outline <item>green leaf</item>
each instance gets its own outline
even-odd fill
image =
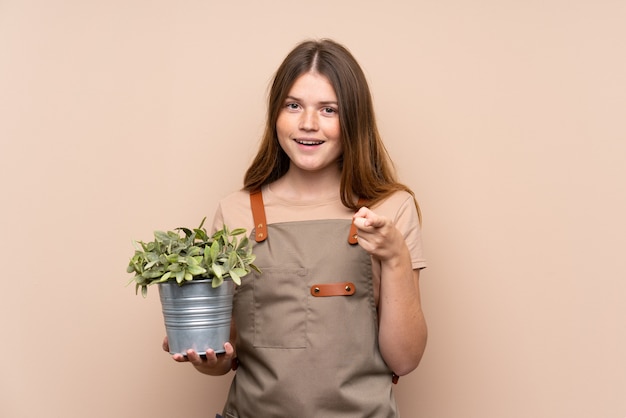
[[[241,285],[241,279],[239,275],[234,271],[236,270],[233,270],[229,271],[229,274],[234,283],[238,285]]]
[[[214,240],[210,248],[210,255],[212,260],[216,260],[219,254],[220,248],[219,249],[219,244],[217,240]]]
[[[228,257],[228,265],[227,270],[231,270],[232,269],[236,266],[238,258],[236,252],[234,252],[234,251],[230,253]]]
[[[144,271],[140,276],[146,279],[154,279],[158,278],[162,276],[164,272],[159,270],[154,270],[156,271],[147,270],[149,271]]]
[[[212,265],[212,269],[214,273],[217,278],[222,279],[224,272],[224,270],[222,266],[218,264],[214,263]]]
[[[184,232],[184,234],[188,237],[192,235],[193,233],[190,229],[183,227],[178,227],[180,228],[176,228],[176,230],[180,230]]]
[[[203,242],[208,241],[208,235],[204,229],[194,229],[195,234],[197,239]]]
[[[177,263],[176,263],[169,265],[167,268],[167,270],[173,272],[177,272],[182,271],[182,267],[181,264]]]
[[[201,248],[196,246],[191,246],[187,251],[187,256],[190,257],[195,256],[199,254],[202,254],[202,250]]]
[[[246,276],[249,272],[249,271],[243,268],[235,268],[228,273],[232,274],[233,272],[236,274],[240,277],[242,277]]]
[[[150,262],[146,264],[144,268],[147,269],[149,269],[155,265],[160,261],[158,260],[153,260],[155,261],[150,261]]]
[[[169,242],[170,238],[170,236],[167,232],[161,231],[156,231],[155,230],[154,235],[157,241],[165,242]]]
[[[167,281],[167,279],[163,279],[163,275],[162,277],[158,279],[151,282],[150,284],[157,284],[162,283]]]
[[[144,259],[150,262],[151,261],[156,261],[161,259],[161,257],[157,254],[154,252],[146,252],[142,254],[141,254]]]
[[[246,248],[248,245],[249,241],[248,237],[243,237],[239,243],[237,247],[238,251],[239,250]]]
[[[198,265],[189,265],[187,268],[187,272],[195,276],[200,275],[206,273],[206,269],[203,268]]]

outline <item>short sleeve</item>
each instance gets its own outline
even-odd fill
[[[221,230],[224,224],[225,224],[221,202],[220,202],[217,207],[216,212],[215,210],[212,226],[210,232],[212,234],[219,230]]]
[[[423,252],[421,227],[417,209],[413,196],[405,192],[397,192],[384,202],[380,207],[386,209],[383,213],[389,211],[387,216],[390,216],[396,227],[402,234],[410,253],[413,269],[421,269],[427,266]]]
[[[420,270],[427,267],[427,264],[423,252],[420,220],[414,198],[410,193],[403,191],[397,191],[372,208],[374,212],[391,220],[395,226],[400,232],[404,238],[410,255],[412,268],[415,270]],[[381,266],[380,261],[373,260],[372,266],[373,280],[375,288],[375,295],[379,290],[381,275]]]

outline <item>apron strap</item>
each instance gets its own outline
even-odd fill
[[[255,241],[258,243],[264,241],[267,237],[267,230],[266,217],[264,207],[263,199],[261,190],[260,188],[250,192],[250,199],[251,207],[255,228]]]
[[[357,244],[357,228],[353,222],[350,229],[348,239],[348,244],[353,245]],[[366,200],[360,197],[357,204],[359,208],[366,205]]]

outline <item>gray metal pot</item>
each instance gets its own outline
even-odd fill
[[[224,353],[224,343],[229,341],[232,312],[232,301],[234,290],[234,283],[230,280],[225,280],[222,285],[216,288],[211,288],[211,279],[186,282],[181,287],[173,280],[158,285],[165,325],[171,354],[178,353],[185,353],[189,348],[203,355],[210,347],[217,353]]]

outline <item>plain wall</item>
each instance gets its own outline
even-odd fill
[[[125,270],[134,239],[150,239],[153,230],[197,225],[204,216],[212,217],[218,199],[241,186],[242,176],[254,153],[263,127],[268,83],[282,58],[300,39],[329,36],[347,45],[362,64],[371,84],[381,131],[403,181],[415,190],[424,214],[423,231],[429,266],[422,274],[423,303],[431,335],[421,366],[395,388],[404,418],[626,418],[626,306],[625,300],[626,200],[626,2],[617,0],[389,1],[298,2],[129,0],[87,1],[0,0],[0,167],[1,173],[0,264],[3,275],[0,308],[0,416],[10,418],[67,417],[206,417],[220,410],[232,375],[213,379],[172,361],[160,348],[164,332],[156,288],[144,300],[135,294]]]

